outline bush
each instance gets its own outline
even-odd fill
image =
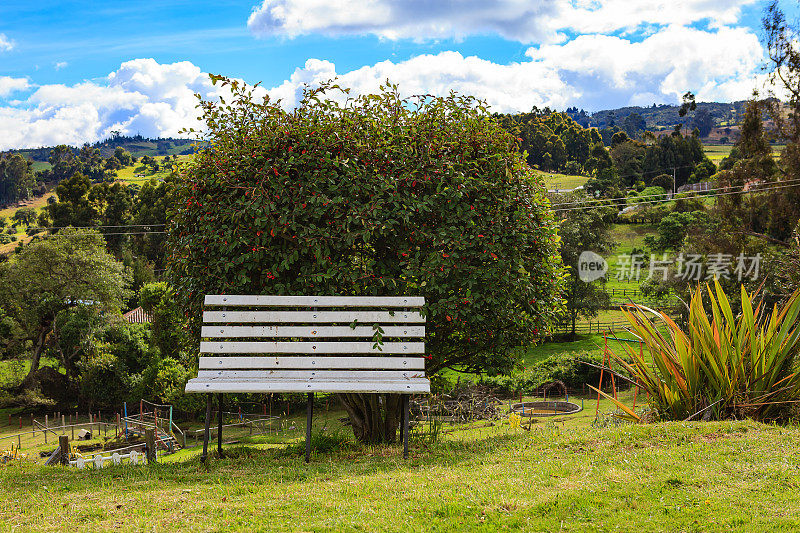
[[[600,369],[581,363],[583,361],[598,365],[602,365],[602,355],[587,352],[571,353],[555,354],[535,363],[524,372],[510,375],[481,377],[480,384],[490,387],[500,393],[532,395],[541,394],[542,386],[555,381],[562,381],[570,390],[582,390],[585,384],[596,386],[600,378]]]
[[[186,408],[188,402],[194,407],[200,403],[191,400],[201,400],[200,395],[190,395],[189,399],[184,392],[186,382],[190,377],[189,371],[174,358],[164,358],[153,362],[145,369],[137,380],[136,395],[142,398],[146,398],[159,403],[172,404],[177,408],[183,410],[191,410]]]
[[[150,324],[135,324],[120,320],[112,324],[100,335],[100,339],[108,345],[108,351],[117,355],[120,360],[131,374],[139,374],[156,358],[157,354],[150,346]]]
[[[583,175],[583,170],[582,166],[579,162],[572,160],[566,162],[563,168],[564,174],[571,175]]]
[[[116,410],[131,394],[131,381],[127,370],[120,360],[114,355],[110,353],[101,353],[80,363],[81,377],[79,386],[82,403],[90,409]]]
[[[249,89],[232,80],[211,76],[233,93],[227,103],[201,102],[207,143],[177,180],[175,209],[169,214],[168,239],[170,280],[193,320],[197,320],[204,293],[371,295],[375,296],[413,294],[425,297],[427,369],[430,373],[445,367],[471,371],[512,368],[515,348],[538,337],[556,318],[562,304],[559,293],[563,278],[554,215],[548,209],[542,178],[531,171],[518,151],[518,143],[476,99],[457,95],[401,99],[396,87],[386,87],[378,94],[344,100],[339,88],[327,84],[306,91],[300,105],[287,114],[276,101],[254,99]],[[385,414],[377,403],[362,402],[357,395],[342,395],[350,413],[370,411],[354,417],[353,430],[365,443],[391,440],[400,403],[387,400]]]

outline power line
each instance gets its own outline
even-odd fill
[[[638,173],[634,173],[626,175],[622,175],[614,176],[616,178],[620,178],[639,177],[650,174],[654,174],[661,173],[657,175],[664,174],[669,176],[669,174],[665,173],[662,168],[658,170],[648,171],[643,171]],[[667,168],[672,170],[688,168],[694,168],[698,165],[694,164],[689,165],[671,166]],[[549,172],[538,170],[538,172],[544,175],[550,174]],[[569,191],[565,189],[565,193]]]
[[[79,238],[92,235],[105,236],[128,235],[164,234],[166,234],[166,231],[142,231],[140,232],[122,232],[100,233],[93,234],[88,232],[71,234],[54,233],[39,235],[41,234],[33,234],[32,237],[49,238],[49,239],[56,238]],[[62,227],[57,229],[63,229]]]
[[[712,198],[734,194],[744,194],[766,192],[787,188],[798,187],[800,183],[791,183],[793,184],[761,188],[751,188],[747,190],[741,190],[725,192],[702,196],[698,195],[685,197],[682,199],[693,199],[707,197]],[[552,210],[554,212],[579,211],[590,209],[595,209],[607,207],[635,207],[639,205],[663,203],[674,201],[673,199],[664,199],[660,200],[654,200],[642,202],[629,206],[627,204],[593,205],[586,205],[579,207]],[[793,181],[800,181],[800,180],[790,180]]]
[[[32,227],[27,229],[36,230],[57,230],[69,228],[78,229],[87,229],[110,228],[144,227],[165,227],[165,224],[130,224],[126,225],[107,225],[85,226],[75,226],[53,227]]]
[[[604,202],[625,201],[632,198],[630,197],[618,197],[616,198],[591,198],[584,200],[551,204],[551,207],[557,207],[573,205],[579,205],[583,206],[594,203],[601,204]],[[685,193],[702,193],[727,190],[739,187],[738,185],[730,185],[721,187],[711,188],[699,191],[686,191]],[[660,193],[656,194],[632,197],[636,199],[657,198],[668,197],[668,199],[674,199],[675,195],[669,196],[673,193]],[[800,181],[800,177],[799,179],[786,180],[770,183],[773,184],[786,184]],[[685,194],[683,193],[676,193],[679,194]]]

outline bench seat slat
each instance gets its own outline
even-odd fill
[[[425,359],[421,357],[404,358],[400,357],[337,357],[333,356],[313,357],[296,356],[292,357],[231,357],[200,357],[199,362],[199,370],[236,369],[296,369],[300,370],[309,369],[363,369],[386,370],[424,370]]]
[[[371,324],[425,323],[425,318],[417,311],[396,311],[392,313],[388,311],[204,311],[203,316],[204,323],[292,323],[296,324],[311,323],[335,323],[348,325],[356,321],[362,324],[373,325]]]
[[[259,337],[294,338],[341,338],[362,337],[371,338],[376,334],[372,326],[357,326],[353,329],[349,326],[286,326],[282,325],[262,326],[229,326],[225,325],[213,326],[202,326],[201,337],[206,338],[236,338]],[[400,326],[383,325],[381,329],[383,338],[412,338],[425,336],[425,327],[408,325]]]
[[[199,344],[201,353],[245,353],[262,354],[285,353],[320,354],[418,354],[424,353],[424,342],[385,342],[378,347],[374,347],[374,342],[276,342],[260,341],[243,342],[215,341],[204,341]]]
[[[424,297],[404,296],[384,297],[362,296],[282,296],[260,295],[205,295],[205,306],[264,306],[287,307],[386,307],[406,308],[419,307],[424,306]]]
[[[339,379],[350,379],[355,381],[364,380],[405,380],[415,378],[425,378],[424,371],[420,370],[385,370],[381,371],[365,370],[233,370],[228,369],[224,370],[199,370],[198,378],[205,379],[209,378],[236,379],[240,378],[249,379],[298,379],[302,378],[316,380]]]
[[[430,391],[429,380],[417,378],[409,380],[371,380],[355,381],[348,379],[337,380],[331,379],[324,380],[286,379],[275,380],[261,379],[226,379],[196,378],[189,381],[186,386],[186,393],[219,393],[302,392],[344,393],[348,392],[379,393],[424,393]]]

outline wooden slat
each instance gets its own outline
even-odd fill
[[[417,354],[424,353],[424,342],[385,342],[378,347],[372,342],[302,342],[234,341],[205,341],[200,343],[200,353],[241,354],[249,353],[256,354],[290,353],[309,354]]]
[[[371,296],[284,296],[262,295],[205,295],[205,306],[263,306],[286,307],[388,307],[404,308],[419,307],[424,306],[424,297],[408,296],[375,297]]]
[[[299,338],[338,338],[361,337],[371,338],[376,334],[372,326],[357,326],[353,329],[349,326],[285,326],[281,325],[265,326],[220,326],[202,326],[201,337],[206,338],[237,338],[260,337]],[[384,338],[391,337],[408,338],[425,337],[425,326],[381,326]]]
[[[286,379],[337,380],[348,379],[356,381],[364,380],[375,381],[402,380],[416,378],[425,378],[424,371],[419,370],[307,370],[200,370],[197,378],[252,379]]]
[[[203,370],[230,369],[361,369],[388,370],[424,370],[425,360],[421,357],[404,358],[398,357],[337,357],[333,356],[313,357],[295,356],[297,357],[199,357],[199,368]]]
[[[430,382],[426,379],[418,379],[398,381],[360,381],[356,382],[351,380],[286,380],[240,379],[234,380],[194,378],[187,383],[185,391],[189,393],[256,393],[279,392],[289,393],[294,392],[353,393],[423,393],[430,392]]]
[[[309,323],[329,323],[350,324],[356,321],[363,324],[404,323],[424,323],[425,319],[418,311],[395,311],[391,314],[387,311],[204,311],[203,316],[204,323],[292,323],[296,324]]]

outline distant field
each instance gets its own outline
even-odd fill
[[[31,241],[32,237],[26,234],[27,225],[18,225],[16,235],[18,240],[14,242],[0,245],[0,253],[6,253],[12,251],[20,241],[25,242]],[[43,196],[38,198],[23,207],[29,207],[34,209],[39,213],[47,204],[48,199],[56,194],[52,192],[48,192]],[[0,217],[7,217],[7,226],[11,227],[11,219],[19,208],[13,206],[0,210]],[[39,224],[34,223],[35,226]]]
[[[570,190],[583,185],[588,181],[588,177],[584,176],[578,176],[544,172],[539,172],[537,173],[543,177],[546,187],[550,190],[556,189],[565,190]]]
[[[168,176],[171,170],[171,166],[175,163],[171,160],[167,166],[163,166],[163,156],[154,157],[162,166],[158,172],[153,172],[142,165],[137,163],[132,166],[125,167],[117,171],[117,180],[124,183],[142,185],[153,179],[162,180]],[[191,160],[192,156],[185,155],[179,157],[179,161],[186,161]]]
[[[704,152],[709,159],[717,165],[720,161],[729,154],[734,145],[730,144],[720,145],[710,144],[706,144],[704,147]],[[785,145],[772,145],[772,153],[774,157],[779,157],[781,152],[785,147]]]
[[[640,250],[644,248],[644,240],[646,235],[651,234],[656,234],[656,226],[648,224],[616,224],[612,226],[611,234],[612,238],[617,242],[617,246],[609,257],[606,258],[609,266],[607,277],[607,288],[624,288],[629,289],[638,287],[639,282],[618,280],[616,278],[620,264],[620,255],[627,255],[632,253],[635,247]],[[647,276],[647,265],[644,265],[643,272],[640,281],[644,281]]]

